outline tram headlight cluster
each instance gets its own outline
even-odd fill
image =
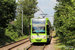
[[[43,38],[46,38],[46,36],[43,36]]]
[[[32,36],[32,40],[34,37],[35,36]]]
[[[33,39],[37,38],[37,36],[31,36],[32,40]]]
[[[31,36],[32,39],[39,38],[46,39],[46,36],[44,35],[40,35],[42,36],[37,37],[39,36]]]

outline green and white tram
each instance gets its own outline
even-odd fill
[[[31,27],[30,39],[31,42],[50,42],[51,38],[50,31],[51,24],[48,18],[31,18],[30,25],[31,26],[30,29]]]

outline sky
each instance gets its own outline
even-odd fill
[[[45,17],[49,18],[50,21],[53,26],[53,19],[55,18],[53,18],[55,10],[54,12],[54,9],[53,9],[57,2],[55,1],[57,0],[37,0],[38,4],[36,5],[40,7],[38,8],[42,9],[34,14],[35,18],[40,17],[42,16],[39,14],[42,14],[41,10],[44,12],[42,13],[49,14]]]
[[[50,21],[53,26],[53,19],[55,18],[53,18],[55,10],[54,12],[54,9],[53,9],[57,2],[55,1],[57,0],[37,0],[38,4],[36,5],[40,7],[38,8],[42,9],[38,11],[34,14],[35,17],[33,18],[43,17],[39,14],[42,14],[41,10],[44,12],[42,13],[49,14],[45,17],[49,18]],[[17,0],[16,1],[17,3]]]

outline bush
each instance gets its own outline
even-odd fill
[[[17,31],[16,33],[17,30],[15,28],[17,27],[13,26],[15,25],[9,24],[7,28],[6,27],[5,35],[11,38],[12,39],[18,38],[19,35]]]
[[[30,22],[29,21],[29,17],[28,19],[25,15],[23,18],[23,34],[25,35],[29,35],[29,32],[30,30],[28,26]],[[18,31],[22,36],[22,17],[17,17],[17,21],[14,22],[17,29],[17,33]]]
[[[54,15],[55,16],[54,19],[54,25],[56,29],[56,32],[61,42],[62,43],[69,46],[74,46],[75,48],[75,42],[74,44],[75,40],[74,41],[75,37],[75,8],[73,8],[75,5],[74,4],[75,2],[71,2],[71,0],[65,0],[67,1],[64,0],[60,2],[59,3],[55,8],[56,11]]]

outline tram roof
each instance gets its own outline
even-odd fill
[[[48,18],[30,18],[33,19],[43,19],[50,20]]]

